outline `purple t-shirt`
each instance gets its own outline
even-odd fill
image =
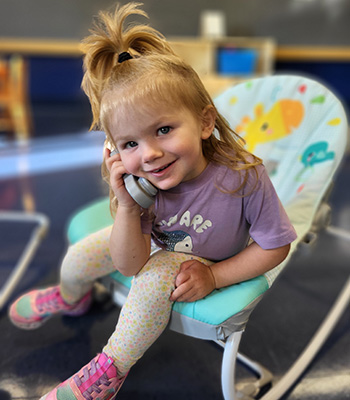
[[[257,167],[259,179],[255,187],[256,179],[256,174],[253,169],[249,170],[249,177],[243,193],[248,195],[242,197],[237,194],[228,194],[223,191],[232,190],[238,187],[242,179],[241,174],[224,166],[210,162],[206,169],[196,178],[190,181],[184,182],[169,190],[158,192],[155,203],[153,213],[146,212],[142,217],[142,227],[143,233],[151,234],[155,243],[164,250],[190,253],[210,260],[217,261],[229,258],[240,252],[246,247],[250,237],[265,250],[280,247],[290,243],[296,239],[296,234],[268,176],[263,165]]]

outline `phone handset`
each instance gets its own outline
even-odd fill
[[[141,207],[146,209],[150,207],[154,203],[155,199],[155,195],[157,194],[157,188],[153,185],[146,179],[141,177],[141,178],[126,173],[123,177],[126,189],[131,196]],[[110,153],[111,157],[119,152],[115,150]]]

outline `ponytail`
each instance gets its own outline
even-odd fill
[[[151,54],[174,55],[174,53],[162,34],[156,30],[146,25],[140,24],[134,26],[130,25],[124,29],[124,23],[126,18],[133,14],[148,17],[146,13],[140,9],[141,3],[129,3],[121,7],[118,4],[114,13],[104,12],[100,12],[92,30],[90,35],[83,40],[82,44],[82,48],[84,55],[84,75],[82,83],[82,88],[89,98],[91,105],[93,115],[93,119],[91,129],[100,128],[100,109],[102,96],[105,89],[109,86],[111,79],[116,80],[117,68],[122,66],[118,62],[118,58],[121,53],[126,52],[130,54],[131,58],[137,58],[147,54]]]

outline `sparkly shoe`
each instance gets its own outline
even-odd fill
[[[39,327],[51,317],[56,314],[60,313],[64,315],[77,316],[84,314],[89,309],[92,298],[91,292],[85,295],[77,304],[71,305],[65,303],[60,294],[59,285],[45,289],[35,290],[23,295],[12,304],[9,311],[9,317],[12,323],[18,327],[24,329],[35,329]]]
[[[113,400],[121,387],[126,377],[119,378],[117,375],[117,369],[113,364],[113,360],[104,353],[101,353],[93,359],[77,373],[59,385],[54,389],[39,399],[42,400]]]

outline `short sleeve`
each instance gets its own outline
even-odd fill
[[[249,233],[253,240],[264,249],[271,249],[281,247],[294,241],[297,236],[295,231],[290,221],[267,173],[263,166],[257,167],[258,177],[258,181],[254,188],[253,179],[256,180],[256,174],[250,173],[248,182],[246,192],[250,190],[244,199],[245,217],[247,222],[250,226]]]

